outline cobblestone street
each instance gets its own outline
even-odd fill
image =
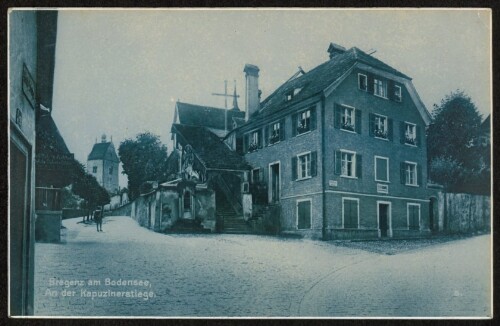
[[[37,243],[35,274],[35,314],[41,316],[258,316],[485,316],[490,315],[490,236],[486,235],[429,246],[422,249],[388,255],[336,245],[327,242],[248,235],[211,234],[195,235],[163,235],[140,227],[130,217],[106,217],[102,232],[97,233],[94,225],[80,223],[80,218],[62,221],[66,229],[65,241],[60,244]],[[128,281],[137,283],[124,285],[118,283]]]

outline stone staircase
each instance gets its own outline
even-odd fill
[[[236,215],[235,211],[225,198],[217,198],[216,203],[216,212],[218,219],[223,220],[223,226],[222,233],[241,234],[247,234],[252,232],[246,221],[241,217]],[[219,195],[219,197],[223,197],[223,195]]]

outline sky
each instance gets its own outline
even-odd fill
[[[146,131],[156,133],[171,150],[170,131],[176,101],[224,108],[224,98],[210,94],[224,92],[224,80],[228,80],[228,92],[232,93],[236,82],[240,108],[244,109],[244,64],[250,63],[260,67],[259,84],[263,100],[301,67],[307,71],[328,60],[327,48],[331,41],[347,48],[355,46],[366,52],[374,52],[373,56],[411,77],[420,96],[429,111],[445,96],[458,89],[464,90],[472,99],[484,117],[491,112],[491,19],[489,11],[480,9],[460,10],[247,10],[63,10],[59,12],[52,115],[70,150],[78,160],[85,163],[94,143],[104,134],[111,137],[116,148],[125,138],[134,138],[138,133]],[[120,186],[124,188],[127,184],[126,176],[120,175]]]

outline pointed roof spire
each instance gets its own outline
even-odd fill
[[[238,105],[237,100],[238,95],[237,97],[236,84],[236,80],[234,81],[234,85],[233,102],[233,110],[239,110],[239,109]]]

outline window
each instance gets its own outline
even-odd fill
[[[407,203],[407,209],[408,229],[411,230],[419,230],[420,228],[420,204]]]
[[[300,180],[305,179],[316,176],[317,172],[317,152],[315,151],[313,152],[309,152],[296,155],[292,157],[292,180]]]
[[[259,147],[260,144],[259,139],[259,130],[255,130],[257,131],[253,131],[250,135],[250,140],[249,144],[248,149],[249,152],[256,151]]]
[[[385,81],[377,79],[374,79],[374,95],[385,98],[387,98],[387,84]]]
[[[361,178],[362,173],[361,169],[362,163],[362,159],[361,155],[357,154],[354,152],[346,150],[336,150],[335,153],[335,174],[342,176],[340,177],[357,178]]]
[[[359,228],[359,199],[351,198],[342,198],[342,204],[343,224],[343,228]]]
[[[358,87],[360,90],[367,91],[367,76],[362,74],[358,74]]]
[[[252,170],[252,183],[257,183],[259,182],[261,177],[260,174],[260,168],[257,168]]]
[[[416,125],[414,124],[409,123],[405,123],[404,128],[404,143],[410,145],[416,145]]]
[[[109,167],[109,174],[112,175],[113,173],[113,167],[111,167],[113,166]]]
[[[361,134],[361,110],[355,108],[347,105],[341,104],[334,104],[334,128],[339,129],[360,134]]]
[[[311,215],[312,217],[311,211],[312,207],[310,198],[305,200],[303,200],[297,201],[297,228],[300,229],[310,229],[311,227]]]
[[[298,179],[303,179],[311,177],[311,153],[306,153],[308,154],[297,155],[298,160],[298,164],[297,169],[298,167],[297,176],[298,174]]]
[[[355,177],[355,155],[354,153],[346,152],[342,152],[341,155],[341,176],[348,177]]]
[[[285,94],[286,100],[289,101],[293,99],[301,90],[303,88],[295,88],[289,91]]]
[[[374,115],[374,125],[373,132],[375,137],[380,138],[387,139],[388,137],[388,128],[387,117],[379,115]]]
[[[97,166],[94,166],[92,171],[93,173],[97,173]]]
[[[394,100],[398,102],[401,102],[402,100],[402,91],[401,86],[395,85],[394,88]]]
[[[353,131],[354,133],[355,129],[355,109],[351,107],[342,106],[341,109],[341,124],[340,128],[344,130]]]
[[[375,181],[384,182],[389,182],[389,159],[385,157],[375,156]]]
[[[307,132],[311,130],[311,113],[310,109],[305,111],[298,114],[297,129],[297,133],[300,134]]]
[[[402,165],[402,178],[404,175],[404,184],[409,185],[416,186],[417,184],[417,164],[412,162],[404,162]]]
[[[272,144],[276,143],[280,141],[281,134],[280,129],[281,131],[281,124],[280,122],[276,122],[271,125],[271,131],[269,139],[269,143]]]

